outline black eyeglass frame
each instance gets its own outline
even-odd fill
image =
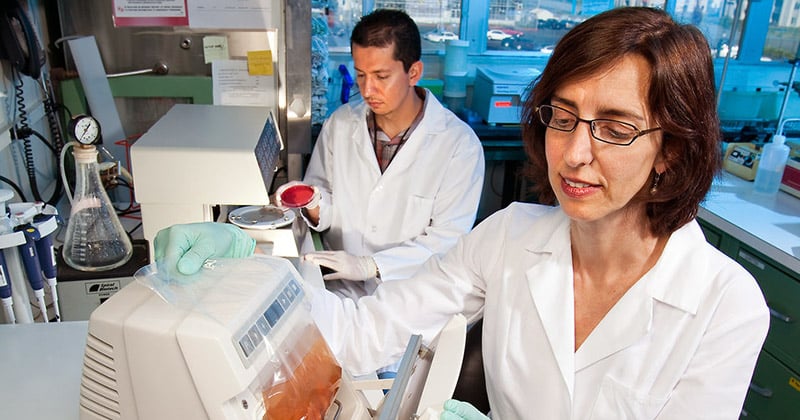
[[[597,140],[604,143],[620,146],[630,146],[635,140],[644,135],[661,130],[662,128],[658,127],[640,130],[633,124],[617,120],[601,118],[589,120],[581,118],[573,112],[555,105],[544,104],[537,107],[535,112],[538,117],[540,122],[548,128],[563,132],[574,132],[580,122],[589,124],[592,137]],[[623,125],[632,128],[635,133],[628,143],[613,142],[599,138],[595,133],[595,123],[599,121],[604,122],[609,122]],[[565,112],[575,117],[575,124],[569,129],[565,129],[558,127],[551,126],[544,118],[541,112],[542,107],[556,109]]]

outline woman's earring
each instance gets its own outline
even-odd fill
[[[657,192],[658,185],[660,181],[661,175],[660,173],[656,172],[652,182],[650,190],[650,194],[653,195]]]

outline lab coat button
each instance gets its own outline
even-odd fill
[[[371,232],[373,233],[377,232],[377,226],[373,225],[371,228]]]

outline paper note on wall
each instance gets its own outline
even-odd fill
[[[217,60],[230,58],[229,54],[227,37],[223,36],[205,36],[203,39],[203,50],[205,63],[207,64]]]
[[[186,0],[113,0],[113,13],[112,17],[115,27],[132,26],[187,26],[189,23]]]
[[[264,50],[262,51],[248,51],[247,55],[248,65],[248,71],[250,75],[271,76],[273,75],[273,68],[272,55],[270,50]]]
[[[213,100],[215,105],[263,106],[268,107],[276,107],[276,100],[274,76],[254,75],[249,74],[247,60],[217,60],[212,63]]]
[[[264,30],[279,27],[279,3],[275,0],[188,0],[189,25],[194,28],[215,28]]]

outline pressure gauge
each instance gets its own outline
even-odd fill
[[[89,145],[93,144],[99,140],[101,133],[99,122],[93,117],[86,115],[77,115],[70,120],[69,125],[70,134],[79,142],[85,145]]]

